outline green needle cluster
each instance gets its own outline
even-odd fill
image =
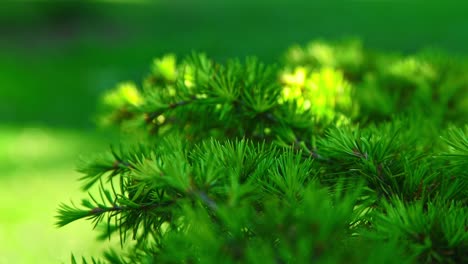
[[[121,145],[101,154],[86,157],[80,166],[83,188],[90,195],[79,204],[60,204],[57,225],[62,226],[83,219],[91,221],[102,239],[119,239],[122,246],[90,259],[83,258],[82,263],[468,263],[468,63],[464,60],[433,51],[407,55],[390,54],[366,50],[358,40],[335,43],[316,41],[304,47],[294,46],[274,65],[267,65],[254,58],[217,62],[198,52],[179,61],[174,54],[155,59],[150,72],[141,84],[124,82],[103,96],[101,125],[118,127],[124,136]],[[72,263],[79,262],[72,256]]]

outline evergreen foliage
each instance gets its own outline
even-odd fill
[[[205,55],[195,53],[180,61],[172,54],[155,60],[148,76],[140,86],[130,82],[123,83],[104,96],[102,124],[119,126],[127,137],[126,141],[102,154],[85,158],[79,168],[85,192],[95,187],[79,205],[61,204],[56,225],[63,226],[80,219],[91,220],[103,239],[120,239],[122,248],[109,250],[101,259],[82,259],[84,263],[219,263],[468,263],[468,79],[466,62],[434,51],[407,56],[366,51],[358,41],[330,44],[317,40],[304,47],[292,47],[277,65],[265,65],[255,58],[235,59],[222,63],[211,60]]]

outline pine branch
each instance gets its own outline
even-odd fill
[[[85,159],[79,168],[84,189],[88,191],[99,182],[98,190],[78,206],[63,204],[59,207],[56,225],[61,227],[83,218],[104,229],[101,238],[118,232],[121,244],[130,245],[127,253],[106,252],[104,256],[108,263],[430,263],[463,263],[468,261],[466,240],[468,183],[467,168],[468,146],[464,92],[468,86],[468,78],[461,77],[468,64],[459,61],[453,64],[429,55],[399,56],[368,52],[356,41],[334,45],[317,41],[306,47],[292,47],[281,65],[267,65],[251,58],[242,61],[235,59],[221,64],[195,53],[180,62],[171,54],[155,60],[150,74],[139,89],[134,83],[123,83],[104,97],[109,120],[142,136],[136,148],[127,142],[101,155]],[[137,243],[128,244],[128,236]]]

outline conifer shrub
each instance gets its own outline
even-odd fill
[[[78,259],[72,255],[72,262],[95,263],[468,263],[468,78],[466,61],[433,51],[409,55],[382,53],[366,50],[358,40],[333,44],[316,40],[305,47],[293,46],[276,65],[267,65],[254,58],[215,61],[203,54],[195,53],[181,60],[171,54],[154,60],[150,73],[140,85],[125,81],[103,97],[102,124],[119,127],[126,139],[104,153],[84,158],[79,168],[84,191],[95,189],[78,205],[60,204],[57,226],[63,226],[80,219],[90,220],[102,239],[118,239],[122,247],[104,252],[102,256]]]

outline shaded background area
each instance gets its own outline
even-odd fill
[[[53,225],[58,203],[81,197],[74,166],[78,155],[105,149],[111,139],[105,132],[95,131],[93,120],[100,94],[122,81],[130,80],[139,82],[145,75],[153,58],[169,52],[181,57],[195,50],[204,52],[220,61],[229,57],[255,55],[268,62],[275,62],[291,44],[304,44],[314,39],[338,40],[347,37],[360,37],[367,48],[407,53],[433,46],[455,55],[468,53],[468,26],[467,5],[456,2],[430,3],[423,1],[288,1],[204,0],[200,1],[162,0],[151,3],[144,1],[109,1],[43,1],[2,3],[0,9],[0,253],[0,263],[39,263],[60,263],[67,260],[72,251],[79,256],[97,254],[105,245],[95,243],[91,227],[82,222],[57,231]]]
[[[468,5],[427,3],[423,1],[331,1],[268,1],[222,0],[186,1],[174,0],[149,4],[145,2],[112,4],[93,1],[63,1],[15,4],[11,3],[3,4],[0,13],[0,121],[12,124],[36,123],[62,127],[92,127],[89,116],[94,112],[97,96],[120,80],[140,80],[147,70],[152,58],[168,52],[183,55],[193,50],[202,51],[217,59],[235,56],[255,55],[266,61],[275,61],[292,43],[304,44],[313,39],[320,38],[333,40],[351,36],[361,37],[367,47],[394,51],[411,52],[426,47],[436,47],[455,53],[466,53],[468,49],[468,18],[465,13]]]

